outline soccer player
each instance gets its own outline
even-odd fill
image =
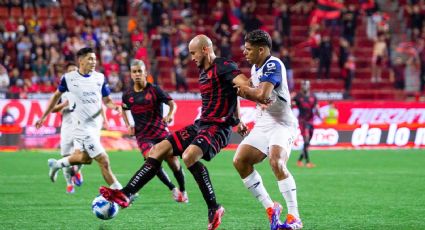
[[[189,52],[193,61],[194,61],[200,70],[199,82],[202,101],[202,106],[200,119],[193,124],[181,129],[170,135],[166,139],[155,145],[151,150],[145,163],[122,190],[118,190],[101,187],[100,192],[106,199],[116,202],[122,207],[127,207],[129,204],[129,197],[138,191],[155,176],[160,168],[162,161],[172,155],[178,155],[182,157],[184,163],[193,176],[197,183],[208,207],[208,229],[213,230],[218,228],[225,210],[217,201],[207,167],[199,160],[203,159],[209,161],[214,158],[219,151],[228,144],[232,130],[230,129],[239,123],[238,102],[235,85],[248,84],[248,79],[243,75],[234,62],[220,57],[216,57],[213,50],[213,45],[210,39],[204,35],[197,35],[189,42]]]
[[[257,107],[258,113],[254,127],[244,139],[238,147],[233,162],[234,166],[240,175],[245,186],[264,207],[268,216],[270,223],[270,229],[299,229],[303,227],[299,215],[297,201],[295,180],[287,168],[287,164],[297,128],[297,120],[291,110],[291,100],[286,78],[285,66],[277,57],[271,56],[271,40],[270,36],[267,32],[260,30],[255,30],[245,35],[245,48],[243,52],[247,61],[253,65],[251,69],[251,80],[254,88],[246,86],[239,87],[238,94],[243,97],[260,103]],[[282,206],[277,202],[273,202],[265,188],[260,175],[254,168],[255,164],[262,162],[267,157],[269,157],[269,163],[277,179],[277,183],[285,201],[288,209],[286,220],[283,224],[279,222]]]
[[[313,121],[315,114],[320,118],[319,110],[317,102],[317,98],[310,91],[310,81],[304,80],[301,84],[301,91],[295,96],[294,101],[295,104],[299,110],[298,120],[300,129],[304,142],[303,148],[298,160],[296,164],[300,167],[304,167],[303,160],[304,158],[307,166],[305,167],[312,168],[316,166],[312,163],[310,161],[308,149],[310,145],[310,141],[313,134],[314,128]]]
[[[61,155],[63,157],[69,156],[72,152],[73,145],[72,124],[71,111],[68,106],[69,105],[68,98],[71,96],[67,93],[63,93],[61,96],[60,103],[53,108],[52,112],[62,112],[62,120],[60,137],[61,137],[60,145]],[[75,192],[74,185],[75,180],[75,185],[80,186],[82,182],[82,173],[78,171],[73,173],[73,166],[63,168],[63,174],[67,185],[66,192],[70,194]],[[66,72],[69,73],[73,71],[77,71],[78,67],[73,63],[68,63],[66,67]]]
[[[145,160],[149,151],[153,146],[166,138],[169,133],[167,126],[173,120],[177,108],[176,104],[169,95],[157,86],[147,82],[147,71],[144,62],[136,59],[131,63],[131,77],[133,81],[133,87],[128,89],[122,96],[123,106],[123,110],[129,110],[134,120],[134,126],[131,126],[128,118],[126,112],[123,113],[123,117],[130,134],[136,136],[137,143],[142,154]],[[185,186],[184,175],[178,159],[175,155],[165,159],[172,170],[179,185],[179,189],[172,183],[164,169],[161,166],[156,175],[172,192],[174,200],[178,202],[188,202],[188,198]],[[163,118],[163,102],[169,106],[169,113]]]
[[[79,65],[78,71],[67,73],[63,76],[57,90],[49,101],[47,109],[36,123],[36,127],[40,128],[64,92],[68,92],[71,97],[69,97],[69,108],[71,112],[74,140],[74,152],[69,156],[58,159],[48,159],[49,172],[49,176],[52,181],[56,181],[58,170],[71,165],[84,164],[91,164],[93,159],[98,162],[103,176],[107,184],[114,188],[122,188],[111,169],[108,156],[100,142],[100,131],[102,122],[101,118],[102,108],[102,99],[107,107],[115,110],[121,114],[122,110],[121,106],[115,105],[109,95],[110,91],[109,87],[103,74],[95,71],[96,63],[96,56],[92,48],[82,48],[77,53]]]

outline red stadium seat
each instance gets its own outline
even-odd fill
[[[38,8],[37,11],[38,18],[42,20],[47,19],[49,17],[48,10],[47,8]]]
[[[0,19],[4,20],[8,18],[9,18],[9,9],[6,7],[0,7]]]
[[[19,7],[12,7],[10,11],[10,16],[13,17],[18,18],[23,16],[22,9]]]
[[[31,18],[35,15],[36,15],[35,9],[32,7],[27,7],[23,9],[23,14],[25,19]]]
[[[52,18],[58,18],[62,16],[62,9],[58,7],[53,7],[49,8],[49,16]]]

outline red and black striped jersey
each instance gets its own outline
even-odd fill
[[[168,134],[167,124],[162,121],[163,117],[163,104],[173,99],[169,96],[170,95],[157,86],[148,83],[142,92],[135,92],[132,86],[130,89],[123,93],[122,100],[122,106],[124,110],[130,110],[135,123],[135,134],[138,138],[153,139],[165,138]]]
[[[311,93],[311,94],[307,96],[301,93],[298,93],[294,99],[295,103],[299,110],[299,114],[298,118],[300,121],[309,122],[313,122],[313,119],[316,111],[315,111],[317,103],[317,99],[314,94]]]
[[[222,123],[230,125],[236,125],[238,122],[235,116],[237,105],[237,94],[232,82],[235,77],[241,73],[236,63],[230,60],[218,57],[215,58],[211,67],[206,70],[201,70],[199,79],[202,102],[201,122],[205,122]]]

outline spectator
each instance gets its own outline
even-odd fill
[[[222,37],[220,45],[220,56],[224,58],[230,59],[232,58],[231,45],[229,42],[229,37],[223,36],[225,37]]]
[[[48,74],[48,67],[46,63],[45,64],[45,60],[40,57],[38,58],[37,58],[35,63],[31,66],[33,72],[33,76],[34,76],[32,83],[36,83],[40,81],[44,82],[50,80]]]
[[[349,4],[348,9],[343,12],[342,17],[342,37],[346,39],[349,43],[352,47],[354,44],[355,33],[357,25],[357,20],[358,12],[354,4]]]
[[[280,51],[280,47],[284,46],[283,45],[283,41],[282,38],[277,30],[274,30],[271,37],[272,39],[272,49],[271,47],[272,55],[277,57]]]
[[[407,60],[406,61],[406,66],[404,71],[405,83],[405,92],[409,94],[414,94],[420,91],[420,63],[419,58],[416,52],[412,50],[408,56]]]
[[[173,67],[174,69],[173,73],[174,77],[176,90],[177,92],[181,92],[180,89],[181,87],[183,90],[183,92],[188,92],[189,88],[185,77],[187,73],[186,69],[182,64],[180,58],[176,58],[178,57],[174,58],[174,63]]]
[[[332,49],[332,45],[329,34],[325,34],[319,46],[319,67],[317,73],[317,78],[321,78],[323,72],[323,77],[327,79],[330,77],[330,68],[332,60],[333,51]]]
[[[385,35],[381,34],[376,40],[374,44],[372,58],[372,74],[371,81],[374,82],[380,82],[383,80],[381,79],[382,67],[384,66],[386,58],[387,58],[387,46],[385,40]]]
[[[171,36],[175,33],[175,29],[172,26],[169,19],[168,18],[164,18],[162,25],[158,28],[160,35],[160,50],[161,56],[166,56],[170,58],[172,57],[172,51]]]
[[[291,65],[292,65],[291,60],[290,54],[287,48],[283,47],[280,47],[280,53],[279,57],[283,63],[285,67],[286,71],[288,87],[290,92],[292,92],[294,89],[294,84],[293,73]]]
[[[10,82],[9,77],[7,71],[7,70],[4,66],[0,64],[0,92],[6,92],[8,89]]]
[[[394,65],[392,67],[394,74],[394,85],[395,89],[404,90],[405,86],[405,80],[404,73],[405,65],[401,57],[396,57],[394,61]]]
[[[353,79],[354,79],[355,73],[356,68],[355,59],[353,55],[349,55],[347,58],[347,60],[344,64],[342,78],[343,76],[344,82],[344,90],[345,90],[344,94],[344,98],[347,99],[350,97],[350,93]]]
[[[290,41],[291,21],[291,13],[290,8],[284,3],[280,5],[279,11],[275,21],[275,28],[279,33],[283,41],[283,45],[290,46]]]

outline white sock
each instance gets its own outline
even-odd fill
[[[298,218],[299,218],[299,214],[297,202],[296,187],[295,181],[292,175],[289,176],[289,177],[283,180],[279,181],[278,182],[279,189],[285,199],[288,210],[288,213],[293,215]]]
[[[70,166],[69,157],[64,157],[56,161],[56,163],[55,167],[60,168],[62,168]]]
[[[273,207],[273,202],[270,197],[265,188],[261,177],[255,169],[250,175],[243,179],[242,179],[245,186],[252,194],[253,196],[257,198],[257,200],[261,202],[264,207],[264,208]]]
[[[118,189],[121,190],[123,188],[119,181],[116,181],[110,185],[110,188],[114,189]]]
[[[63,169],[63,173],[65,180],[67,184],[67,185],[71,185],[73,184],[71,178],[71,168],[69,167],[64,167]]]

